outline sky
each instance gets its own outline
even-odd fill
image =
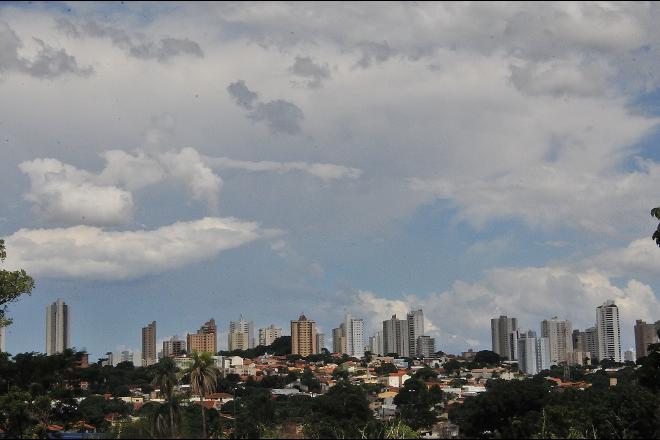
[[[581,329],[594,325],[596,307],[611,298],[620,306],[623,349],[634,346],[634,320],[660,320],[660,251],[650,237],[658,224],[648,213],[660,203],[660,6],[656,3],[184,3],[0,2],[0,234],[7,242],[7,269],[25,268],[36,280],[36,290],[9,307],[15,323],[6,330],[8,352],[45,351],[45,307],[60,297],[70,305],[72,344],[98,358],[108,351],[139,350],[142,326],[157,320],[158,340],[195,331],[212,316],[218,322],[220,347],[224,349],[229,322],[243,316],[263,328],[273,323],[287,329],[302,312],[328,336],[346,312],[364,319],[368,336],[395,312],[401,318],[413,307],[423,307],[427,334],[436,338],[436,349],[451,353],[490,348],[490,319],[501,314],[517,317],[521,328],[539,330],[541,320],[559,316]]]

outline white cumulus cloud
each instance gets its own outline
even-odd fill
[[[126,223],[132,218],[134,207],[131,193],[116,186],[95,183],[92,175],[88,173],[54,159],[34,159],[36,160],[20,163],[20,169],[29,176],[31,183],[31,189],[24,197],[33,203],[39,216],[50,222],[72,224],[114,225]]]
[[[246,222],[231,218],[209,217],[194,221],[179,222],[152,230],[122,231],[108,231],[101,228],[88,226],[77,226],[66,228],[40,229],[21,229],[6,238],[6,244],[10,258],[6,261],[10,268],[23,268],[36,277],[116,280],[137,278],[149,274],[155,274],[212,258],[221,252],[261,239],[273,238],[281,233],[277,230],[263,229],[256,223]]]

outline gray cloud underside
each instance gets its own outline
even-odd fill
[[[201,58],[205,57],[199,43],[186,38],[177,38],[167,37],[154,41],[144,35],[136,33],[130,33],[121,29],[105,25],[93,20],[87,20],[81,23],[75,23],[65,18],[58,18],[57,25],[60,30],[75,38],[85,37],[102,38],[109,38],[113,44],[121,49],[128,55],[139,59],[150,60],[156,60],[160,62],[166,62],[175,57],[185,55]]]
[[[57,49],[49,45],[42,40],[35,37],[34,41],[38,49],[36,54],[31,58],[26,58],[19,55],[19,49],[23,46],[23,42],[7,23],[0,21],[0,72],[14,72],[26,74],[40,79],[52,79],[63,75],[70,74],[85,77],[91,75],[94,71],[92,67],[83,67],[79,65],[75,57],[69,54],[63,49]]]
[[[301,123],[304,118],[304,114],[302,110],[292,102],[280,99],[266,102],[258,101],[258,93],[249,90],[244,81],[240,80],[230,84],[227,88],[228,93],[238,106],[248,110],[247,117],[256,122],[264,122],[268,127],[272,133],[283,133],[291,135],[297,134],[301,132]]]
[[[327,64],[323,64],[323,65],[315,63],[311,57],[303,57],[297,56],[289,71],[295,75],[307,79],[306,86],[313,89],[321,87],[323,81],[330,78],[330,70]]]

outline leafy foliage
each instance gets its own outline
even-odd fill
[[[17,300],[23,295],[31,293],[35,286],[34,280],[22,269],[15,271],[9,271],[0,269],[0,326],[5,326],[10,325],[12,321],[6,315],[8,304]],[[0,239],[0,263],[4,262],[7,256],[4,240]]]
[[[433,387],[433,392],[429,391],[425,383],[420,380],[415,378],[411,378],[406,381],[403,387],[394,399],[394,402],[400,410],[401,417],[404,422],[414,429],[426,428],[430,427],[438,420],[433,406],[442,402],[442,391],[436,386]]]
[[[489,365],[491,366],[499,364],[502,358],[496,353],[492,351],[488,350],[483,350],[478,352],[477,352],[474,358],[474,362],[481,364]]]

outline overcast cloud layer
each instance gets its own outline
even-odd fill
[[[7,241],[11,266],[22,266],[37,277],[38,291],[12,308],[16,321],[9,335],[9,351],[41,350],[41,308],[61,296],[76,309],[73,342],[99,354],[119,346],[137,346],[140,327],[155,318],[159,323],[159,337],[191,330],[213,315],[222,326],[241,313],[262,325],[283,325],[303,311],[329,333],[345,311],[365,318],[372,333],[382,319],[422,304],[430,334],[439,338],[438,349],[456,352],[470,347],[489,348],[489,319],[502,313],[519,317],[522,326],[537,329],[540,320],[558,315],[580,328],[593,325],[596,305],[613,298],[622,307],[624,347],[631,346],[634,319],[660,319],[660,252],[649,238],[656,226],[647,213],[660,203],[660,155],[657,150],[660,115],[660,7],[654,3],[404,3],[389,4],[231,3],[3,5],[0,11],[0,233]],[[86,316],[96,316],[99,330],[87,330]],[[121,314],[129,306],[135,312],[128,318]]]

